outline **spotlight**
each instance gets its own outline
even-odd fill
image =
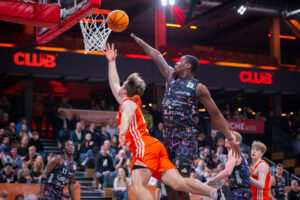
[[[243,15],[247,9],[244,5],[241,5],[237,11],[240,15]]]
[[[167,0],[161,0],[161,4],[164,6],[166,6],[168,4]]]
[[[175,0],[169,0],[169,5],[173,6],[174,4],[175,6]]]

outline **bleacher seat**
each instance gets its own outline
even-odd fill
[[[276,152],[272,153],[271,158],[272,156],[272,160],[283,160],[284,158],[284,152]]]
[[[297,166],[296,165],[296,160],[294,159],[289,159],[287,160],[283,160],[283,164],[285,168],[289,168]]]
[[[294,173],[296,176],[300,176],[300,167],[295,167],[294,172]]]

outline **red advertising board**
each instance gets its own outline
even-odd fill
[[[235,131],[242,133],[249,133],[264,134],[264,129],[265,131],[264,125],[264,121],[262,120],[242,120],[230,119],[226,119],[229,129]],[[217,129],[217,128],[213,120],[211,120],[211,125],[212,129]]]

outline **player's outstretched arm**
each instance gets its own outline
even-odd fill
[[[205,183],[208,185],[210,185],[210,184],[223,179],[230,176],[231,175],[234,168],[237,162],[237,159],[232,155],[232,151],[230,150],[228,153],[228,159],[226,164],[225,169],[220,172],[214,177]]]
[[[254,179],[255,178],[250,177],[250,180],[251,184],[252,184],[257,187],[257,188],[262,189],[265,187],[265,182],[268,172],[268,166],[266,164],[262,163],[262,165],[261,163],[257,169],[258,170],[258,180]]]
[[[170,80],[174,71],[174,69],[168,65],[168,64],[163,57],[161,53],[157,50],[153,48],[148,44],[138,37],[131,33],[130,35],[143,49],[147,55],[151,57],[151,58],[155,63],[158,67],[162,75],[168,80]]]
[[[37,199],[40,200],[44,200],[45,187],[44,183],[45,184],[47,180],[50,173],[59,166],[61,161],[61,157],[60,156],[56,156],[52,158],[46,166],[46,167],[42,175],[41,176],[41,185],[39,193],[37,195]]]
[[[108,61],[108,74],[109,84],[113,94],[118,103],[120,104],[122,100],[120,95],[118,93],[121,88],[120,84],[120,80],[117,72],[116,65],[117,49],[114,48],[114,44],[110,45],[108,42],[106,45],[106,48],[105,55]]]
[[[228,127],[225,119],[220,111],[212,99],[208,90],[204,85],[199,83],[196,90],[196,94],[199,99],[199,100],[205,107],[208,111],[212,119],[215,123],[218,129],[221,130],[224,135],[225,135],[229,142],[234,155],[237,157],[241,156],[239,144],[238,146],[234,141],[233,137]]]
[[[125,141],[125,134],[127,131],[129,127],[132,122],[134,116],[137,108],[137,104],[130,100],[126,101],[122,104],[122,106],[121,111],[122,115],[120,127],[119,140],[121,146],[123,146]]]
[[[70,182],[68,186],[70,196],[72,200],[73,200],[77,199],[75,197],[75,190],[74,186],[75,180],[75,175],[73,175]]]

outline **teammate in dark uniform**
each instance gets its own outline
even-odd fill
[[[51,159],[47,165],[41,177],[41,186],[40,191],[37,196],[39,200],[63,200],[63,190],[67,184],[68,186],[70,196],[72,200],[75,200],[75,196],[74,183],[75,178],[74,177],[77,166],[76,162],[72,158],[75,150],[74,145],[72,141],[68,140],[69,141],[64,142],[63,148],[64,156],[56,156]]]
[[[276,166],[276,171],[275,175],[271,177],[270,182],[270,189],[271,191],[269,193],[272,200],[274,199],[279,200],[285,200],[285,180],[283,176],[282,177],[283,169],[283,165],[280,163],[279,162]]]
[[[208,184],[208,185],[212,183],[223,179],[224,178],[229,177],[229,182],[230,188],[232,195],[232,200],[251,200],[252,198],[249,167],[247,161],[242,153],[241,157],[236,157],[232,156],[232,152],[227,140],[226,138],[225,143],[225,147],[227,148],[228,152],[228,158],[226,164],[225,169],[223,170],[214,177],[205,183]],[[233,135],[234,135],[234,139],[239,146],[242,141],[242,137],[238,132],[232,131]]]
[[[131,33],[131,36],[143,49],[148,56],[150,56],[157,66],[162,74],[166,79],[166,90],[163,102],[163,117],[165,130],[163,135],[164,139],[164,145],[166,146],[170,159],[176,166],[181,174],[187,177],[191,169],[192,163],[197,155],[197,131],[194,127],[193,115],[197,112],[195,110],[198,100],[205,106],[217,126],[224,134],[228,139],[232,149],[235,155],[240,155],[240,150],[234,141],[229,129],[223,116],[211,98],[207,88],[197,80],[193,78],[195,72],[198,66],[198,59],[193,56],[187,55],[181,57],[180,61],[176,62],[175,67],[173,68],[169,66],[161,54],[142,40]],[[189,194],[181,192],[176,192],[169,187],[166,187],[168,196],[168,199],[174,200],[178,199],[182,200],[189,199]]]

